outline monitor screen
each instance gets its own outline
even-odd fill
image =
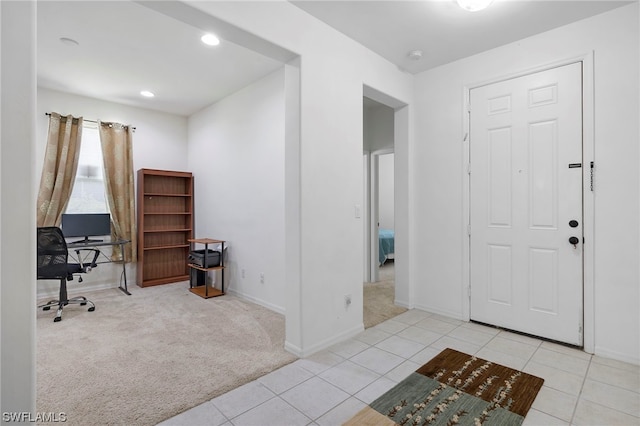
[[[110,235],[111,232],[110,213],[77,213],[75,214],[62,214],[62,231],[65,237],[84,237],[86,241],[90,241],[88,237]]]

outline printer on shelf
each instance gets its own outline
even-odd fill
[[[188,259],[189,263],[193,264],[202,268],[208,268],[213,267],[220,266],[220,251],[208,249],[206,255],[206,265],[204,264],[205,260],[205,250],[203,249],[201,250],[193,250],[189,252]]]

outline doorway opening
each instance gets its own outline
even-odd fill
[[[395,304],[395,167],[394,142],[395,112],[393,108],[364,96],[363,101],[363,158],[365,206],[366,213],[364,222],[365,250],[363,300],[363,327],[368,328],[407,310]]]

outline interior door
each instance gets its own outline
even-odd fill
[[[582,64],[576,63],[472,89],[470,96],[470,319],[575,345],[582,345],[583,296],[582,145]]]

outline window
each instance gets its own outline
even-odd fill
[[[84,122],[83,127],[82,137],[77,170],[75,181],[69,202],[66,208],[66,213],[109,213],[105,190],[103,162],[100,140],[97,124]]]

